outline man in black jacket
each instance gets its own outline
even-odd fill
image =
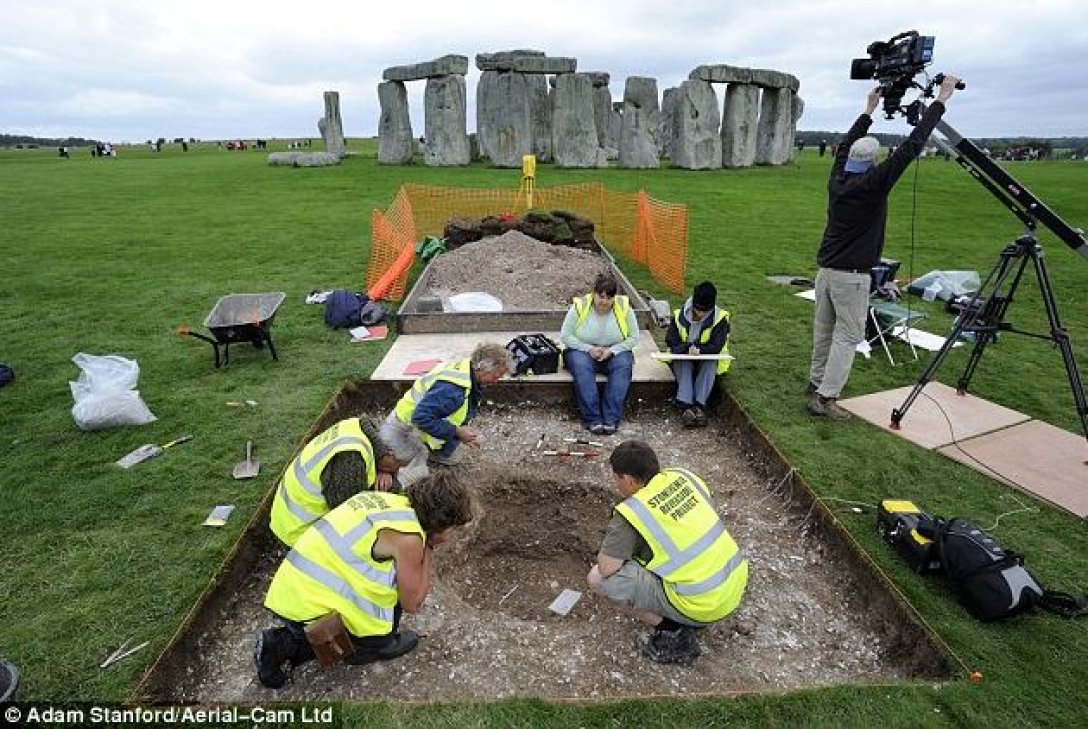
[[[888,195],[910,163],[919,155],[945,110],[945,105],[960,79],[947,75],[941,84],[936,100],[931,103],[911,134],[883,163],[875,163],[881,145],[875,137],[864,136],[872,123],[872,114],[880,101],[881,91],[879,87],[868,93],[865,112],[860,115],[839,145],[828,183],[829,202],[827,223],[817,257],[816,298],[813,337],[813,350],[808,389],[811,396],[808,406],[809,413],[839,420],[849,419],[850,415],[836,401],[849,376],[857,345],[864,340],[865,326],[868,311],[871,268],[879,263],[883,251]]]

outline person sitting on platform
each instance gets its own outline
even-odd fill
[[[601,273],[596,278],[592,292],[574,299],[563,323],[560,337],[564,347],[564,360],[573,380],[574,391],[584,427],[597,435],[612,435],[618,430],[633,374],[634,362],[633,351],[637,345],[639,334],[638,323],[627,296],[617,295],[618,285],[612,273]],[[599,396],[595,375],[599,373],[607,376],[603,397]]]
[[[692,295],[681,308],[675,310],[666,333],[666,343],[671,353],[679,355],[704,355],[728,354],[728,338],[730,334],[730,313],[716,305],[717,290],[712,283],[705,281],[695,285]],[[728,359],[706,360],[677,360],[669,362],[678,385],[675,400],[682,413],[682,421],[685,427],[701,427],[707,425],[706,407],[717,377],[727,372],[732,361]]]

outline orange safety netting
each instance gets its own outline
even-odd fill
[[[673,293],[680,294],[684,289],[688,242],[687,206],[651,199],[645,192],[631,193],[612,191],[597,183],[534,189],[533,208],[544,211],[566,211],[593,220],[597,240],[609,249],[647,267],[652,276]],[[427,236],[441,236],[450,218],[482,218],[490,215],[525,214],[527,205],[526,197],[517,190],[455,188],[407,184],[402,186],[388,210],[373,212],[371,252],[366,281],[370,298],[398,301],[403,298],[414,255],[416,242]]]

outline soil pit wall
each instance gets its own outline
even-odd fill
[[[591,450],[591,446],[564,444],[563,437],[586,438],[572,409],[557,396],[566,390],[512,385],[493,388],[477,421],[484,447],[469,453],[465,471],[477,491],[477,518],[450,543],[435,551],[435,581],[424,609],[402,623],[423,635],[419,648],[397,661],[362,666],[300,666],[284,689],[272,692],[257,685],[251,656],[255,631],[272,623],[261,601],[284,551],[267,531],[267,504],[184,629],[147,674],[138,691],[147,699],[209,703],[284,700],[484,700],[515,696],[582,699],[723,694],[949,675],[947,664],[924,631],[886,591],[881,579],[852,551],[767,440],[728,399],[706,430],[683,430],[677,413],[655,405],[663,396],[651,387],[634,390],[627,420],[616,437],[593,438],[606,444],[598,458],[558,458],[541,452],[564,447]],[[645,440],[656,449],[663,464],[680,464],[704,476],[713,491],[722,519],[750,560],[751,574],[747,593],[737,613],[699,634],[704,653],[692,667],[662,666],[644,660],[634,646],[641,627],[590,593],[585,581],[616,497],[607,463],[609,448],[630,437]],[[314,425],[311,437],[340,418],[361,413],[381,418],[395,400],[396,390],[386,383],[347,386]],[[564,588],[582,591],[582,598],[565,618],[547,608]]]

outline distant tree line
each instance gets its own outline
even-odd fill
[[[1000,157],[1012,150],[1037,149],[1039,159],[1067,157],[1073,155],[1082,160],[1088,152],[1088,137],[1066,137],[1050,138],[1018,136],[1014,137],[980,138],[970,140],[981,149],[990,151],[992,156]],[[808,148],[816,147],[823,139],[829,145],[837,144],[845,133],[828,131],[797,131],[795,137],[796,142],[803,143]],[[890,147],[897,145],[905,139],[905,135],[873,133],[883,146]]]
[[[0,134],[0,146],[13,147],[48,146],[89,147],[94,145],[97,141],[79,137],[57,138],[43,138],[21,135]]]

